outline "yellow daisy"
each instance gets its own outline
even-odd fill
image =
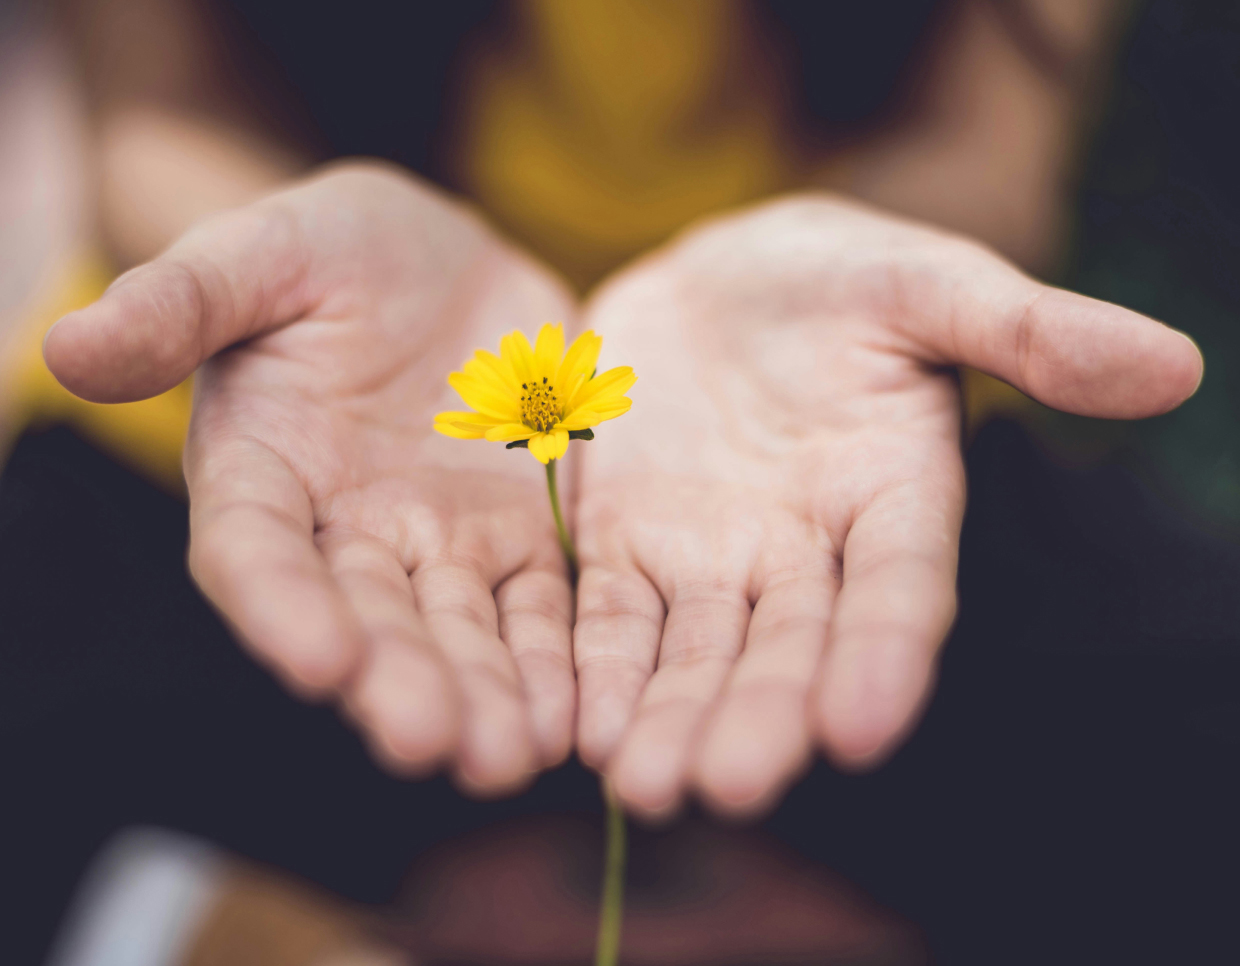
[[[499,356],[481,349],[447,380],[473,411],[448,411],[435,415],[434,430],[451,437],[506,442],[510,447],[526,447],[544,465],[565,455],[570,438],[593,439],[592,426],[627,413],[632,401],[624,395],[637,379],[631,367],[621,366],[595,375],[602,338],[589,331],[581,333],[565,353],[563,326],[545,324],[532,348],[524,333],[515,331],[501,339]]]

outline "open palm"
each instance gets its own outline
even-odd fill
[[[499,241],[476,217],[406,176],[375,166],[352,165],[201,225],[159,259],[120,278],[99,303],[58,323],[45,345],[49,365],[65,385],[91,400],[118,401],[151,396],[201,368],[185,462],[191,502],[191,569],[205,592],[252,650],[303,692],[337,695],[390,765],[417,772],[449,763],[465,786],[483,792],[509,790],[569,752],[575,699],[570,649],[571,596],[538,465],[526,455],[459,443],[431,433],[433,414],[455,403],[443,379],[476,345],[493,345],[508,331],[572,317],[572,302],[556,279]]]
[[[650,815],[671,811],[694,788],[725,811],[760,810],[792,779],[818,743],[845,765],[875,762],[908,730],[933,680],[936,653],[955,614],[954,573],[964,495],[955,363],[993,372],[1050,405],[1089,415],[1130,418],[1166,411],[1191,393],[1200,378],[1200,354],[1187,338],[1135,313],[1038,284],[971,242],[819,195],[788,198],[701,227],[612,280],[593,300],[586,318],[607,341],[602,362],[631,364],[641,377],[632,412],[580,445],[578,528],[582,570],[570,647],[571,593],[537,463],[526,455],[431,434],[434,413],[460,406],[443,381],[475,346],[495,346],[503,333],[573,316],[572,299],[552,276],[501,242],[472,215],[404,174],[354,164],[201,225],[157,260],[122,277],[98,303],[59,322],[45,342],[49,366],[72,391],[99,402],[142,398],[171,387],[202,365],[185,464],[191,499],[191,566],[201,586],[246,643],[300,691],[337,696],[386,762],[418,773],[447,763],[470,790],[503,792],[568,754],[575,716],[582,758],[607,772],[625,803]]]
[[[719,809],[737,812],[760,810],[799,772],[817,741],[841,764],[857,766],[876,761],[908,730],[932,684],[937,651],[954,618],[956,557],[964,500],[959,395],[952,364],[965,363],[987,370],[1053,406],[1089,415],[1130,418],[1163,412],[1190,395],[1200,378],[1200,354],[1181,334],[1127,310],[1040,285],[976,244],[825,196],[787,198],[704,226],[631,268],[594,298],[585,320],[607,340],[609,353],[641,373],[632,411],[582,450],[578,523],[582,567],[574,645],[580,692],[579,748],[586,761],[606,769],[621,800],[641,813],[666,814],[694,787]]]

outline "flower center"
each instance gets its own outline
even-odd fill
[[[522,383],[523,393],[521,397],[521,418],[525,425],[540,432],[547,432],[560,420],[561,404],[552,386],[544,376],[541,383]]]

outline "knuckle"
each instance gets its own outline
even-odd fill
[[[566,625],[569,620],[569,612],[563,604],[544,595],[531,595],[515,598],[511,595],[502,595],[500,602],[500,615],[503,622],[510,625],[514,624],[548,626]]]
[[[661,656],[660,665],[665,666],[698,667],[703,665],[718,664],[730,665],[738,653],[738,648],[722,639],[708,639],[691,642],[681,642]]]
[[[661,628],[664,605],[651,588],[644,588],[635,581],[627,579],[615,574],[596,574],[591,574],[591,578],[579,600],[578,624],[600,621],[633,620]]]

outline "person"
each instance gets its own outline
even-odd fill
[[[270,2],[104,4],[66,3],[59,94],[70,64],[83,75],[78,113],[31,111],[77,139],[3,138],[0,150],[43,151],[26,172],[82,168],[84,258],[62,266],[60,290],[26,319],[16,388],[21,436],[0,484],[0,636],[10,822],[5,844],[11,957],[37,962],[82,868],[117,828],[154,821],[291,871],[355,902],[386,903],[413,859],[434,843],[510,814],[598,809],[597,777],[574,764],[543,773],[527,795],[486,803],[456,796],[445,779],[408,783],[378,772],[333,710],[295,701],[242,654],[185,576],[181,444],[189,412],[189,383],[145,402],[91,405],[61,389],[40,361],[46,325],[98,297],[116,272],[156,257],[198,218],[252,202],[333,155],[378,155],[418,172],[422,181],[377,174],[399,197],[443,211],[431,181],[467,197],[508,238],[555,267],[577,295],[695,221],[682,247],[658,250],[590,298],[590,323],[607,321],[610,359],[657,375],[669,355],[696,362],[690,374],[761,373],[780,353],[804,361],[813,342],[794,333],[862,330],[795,320],[818,304],[806,291],[764,309],[741,284],[776,254],[755,224],[750,261],[717,283],[695,258],[742,254],[740,222],[708,228],[705,219],[798,191],[810,211],[857,212],[828,192],[929,223],[939,253],[992,249],[1021,268],[1187,327],[1207,350],[1209,376],[1191,403],[1136,430],[1163,447],[1163,466],[1227,504],[1227,412],[1231,185],[1227,179],[1229,14],[1161,0],[1134,20],[1101,145],[1093,149],[1079,238],[1086,272],[1063,272],[1080,149],[1099,113],[1124,10],[1103,4],[886,2],[864,5],[606,3],[455,4],[436,12],[360,2],[340,11]],[[1035,428],[1048,418],[1012,388],[966,367],[961,373],[970,501],[960,544],[960,616],[923,720],[881,769],[858,775],[819,761],[765,820],[766,827],[924,929],[935,956],[950,962],[1235,959],[1227,915],[1234,862],[1236,553],[1114,470],[1066,471],[1005,420],[977,429],[996,405]],[[676,332],[713,308],[682,301],[684,290],[792,324],[720,329],[731,341],[641,347],[642,362],[618,354],[643,320],[600,311],[643,293],[676,291]],[[688,413],[717,420],[703,441],[682,427],[674,445],[715,454],[715,489],[731,465],[756,475],[777,469],[715,444],[770,413],[768,386],[827,404],[790,363],[768,382],[727,376],[722,402]],[[643,374],[635,410],[573,457],[648,456],[619,435],[657,383]],[[697,665],[655,677],[710,689],[727,655],[690,648]],[[697,746],[673,793],[711,799]],[[887,220],[894,239],[910,240],[896,216],[859,217],[848,231]],[[253,356],[244,345],[209,362],[205,376]],[[701,517],[678,537],[734,532]],[[0,225],[12,249],[28,254],[20,224]],[[602,470],[577,503],[583,540],[590,500]],[[663,703],[690,716],[699,692]],[[688,543],[644,549],[660,563]],[[323,695],[342,704],[361,677]],[[1223,279],[1211,309],[1202,275]],[[458,444],[452,460],[495,458]],[[831,492],[832,472],[802,492]],[[355,727],[382,746],[375,721]]]
[[[191,567],[200,585],[250,649],[300,693],[336,698],[391,766],[419,775],[446,765],[473,792],[511,792],[576,748],[632,810],[652,817],[674,811],[691,790],[724,812],[767,809],[820,746],[845,768],[880,762],[910,730],[934,680],[935,656],[954,618],[956,547],[964,503],[959,393],[950,367],[971,365],[1060,410],[1124,420],[1164,413],[1191,395],[1201,380],[1201,355],[1188,337],[1139,314],[1038,283],[980,243],[819,190],[803,190],[700,225],[612,278],[579,306],[570,287],[451,198],[406,173],[363,161],[334,166],[239,210],[205,220],[161,255],[121,276],[96,303],[60,320],[43,344],[49,369],[76,395],[105,404],[154,397],[199,371],[185,463],[191,510]],[[632,365],[642,378],[633,413],[571,458],[582,573],[575,606],[533,468],[507,454],[431,437],[431,416],[452,403],[442,377],[474,348],[552,318],[602,334],[611,360]],[[966,47],[992,23],[971,6],[955,36]]]

